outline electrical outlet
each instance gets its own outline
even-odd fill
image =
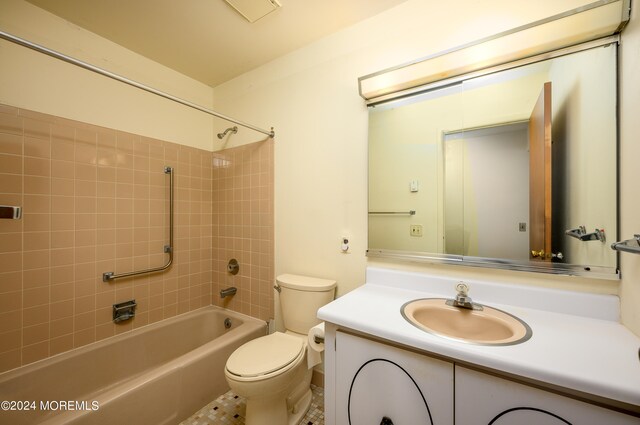
[[[421,225],[410,225],[410,235],[416,237],[422,237],[423,233],[423,226]]]

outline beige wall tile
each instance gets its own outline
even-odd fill
[[[22,357],[21,349],[12,350],[0,353],[0,372],[6,371],[12,369],[21,365],[21,355]]]
[[[4,154],[0,153],[0,173],[9,174],[23,174],[22,158],[17,155]]]
[[[22,233],[0,233],[0,253],[21,252],[22,250]]]
[[[44,287],[40,287],[29,289],[24,290],[23,295],[23,308],[28,308],[35,307],[43,305],[49,305],[50,295],[49,287]]]
[[[22,177],[21,175],[11,174],[0,174],[0,193],[22,193],[23,188]]]
[[[49,356],[49,340],[23,347],[22,352],[22,360],[23,364],[27,364],[39,360],[43,359]]]
[[[70,350],[74,348],[73,344],[74,340],[73,338],[73,334],[65,335],[53,338],[49,341],[49,353],[51,356]]]
[[[212,236],[219,233],[217,224],[213,226],[212,201],[225,192],[213,193],[212,153],[11,107],[1,107],[0,113],[0,202],[25,206],[23,220],[0,224],[0,332],[14,341],[0,356],[0,371],[24,364],[210,304],[213,287],[213,244],[234,244],[233,238],[221,242]],[[164,165],[175,166],[176,185],[174,264],[169,271],[152,276],[107,283],[101,281],[101,274],[106,271],[120,272],[163,264],[168,256],[162,250],[168,242],[168,175],[164,173]],[[135,297],[139,304],[137,317],[131,322],[115,326],[110,320],[113,303]],[[247,300],[239,311],[252,312]]]
[[[19,135],[23,135],[23,120],[17,116],[12,115],[3,113],[0,113],[0,133],[7,133]]]
[[[0,153],[6,154],[19,155],[23,155],[23,139],[22,134],[11,134],[5,133],[0,131]]]
[[[23,325],[25,327],[49,322],[49,306],[50,305],[46,304],[35,307],[25,308],[23,310]]]

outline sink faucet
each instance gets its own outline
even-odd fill
[[[480,311],[484,308],[479,304],[473,302],[472,298],[468,296],[469,286],[463,282],[459,282],[455,288],[457,293],[454,299],[447,300],[446,304],[455,307]]]

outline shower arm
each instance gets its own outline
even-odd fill
[[[227,133],[231,132],[232,134],[236,134],[238,130],[238,127],[236,126],[232,127],[230,127],[225,130],[222,133],[218,133],[217,136],[220,140],[221,139],[225,137]]]
[[[103,282],[108,282],[116,279],[135,276],[138,275],[163,271],[169,268],[173,261],[173,217],[174,193],[173,168],[169,166],[165,166],[164,171],[165,174],[169,174],[170,179],[169,188],[170,205],[169,208],[169,245],[164,245],[164,253],[169,253],[169,258],[166,264],[160,267],[136,271],[128,272],[117,274],[113,272],[107,272],[103,273]]]

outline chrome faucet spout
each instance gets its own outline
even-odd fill
[[[237,291],[237,288],[235,287],[231,287],[224,289],[220,290],[220,294],[221,298],[226,298],[224,297],[235,295]]]
[[[456,285],[456,289],[457,293],[454,299],[450,299],[446,301],[446,304],[452,306],[471,310],[482,311],[483,307],[479,304],[473,302],[472,298],[468,294],[469,288],[467,284],[461,282]]]

